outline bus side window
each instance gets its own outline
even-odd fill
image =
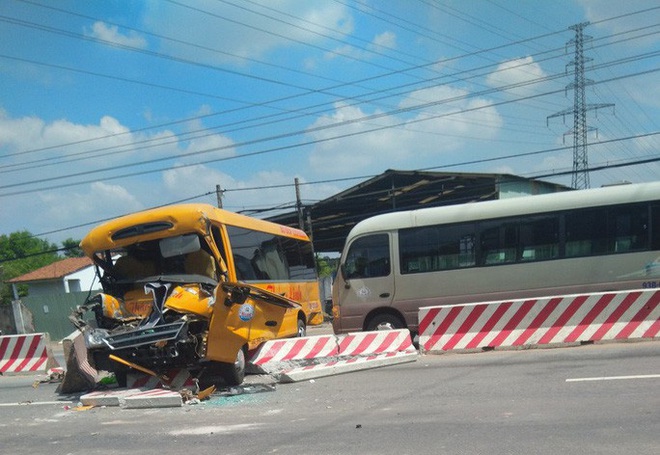
[[[485,222],[481,232],[481,243],[482,265],[492,265],[517,262],[518,232],[517,226],[513,223]]]
[[[388,276],[391,271],[390,262],[389,239],[388,234],[376,234],[360,238],[353,242],[349,250],[344,266],[347,274],[347,278],[368,278]]]
[[[660,206],[652,206],[651,211],[651,249],[656,250],[660,249]]]

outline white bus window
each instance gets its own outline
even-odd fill
[[[377,234],[360,238],[353,242],[349,250],[344,266],[345,273],[347,278],[368,278],[388,276],[390,273],[390,262],[389,239],[388,234]]]

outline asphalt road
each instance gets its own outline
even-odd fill
[[[35,377],[0,377],[0,452],[10,454],[190,454],[492,454],[660,454],[660,341],[551,349],[423,356],[417,362],[291,384],[277,384],[274,390],[228,397],[217,395],[203,404],[179,408],[136,410],[102,407],[80,412],[65,407],[77,405],[77,397],[62,397],[55,393],[56,383],[32,387]],[[261,377],[251,377],[249,382],[256,384],[267,382]]]

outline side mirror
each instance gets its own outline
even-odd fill
[[[235,305],[243,305],[250,295],[250,288],[246,287],[234,286],[223,286],[223,289],[228,292],[228,296],[225,300],[224,304],[228,307]]]

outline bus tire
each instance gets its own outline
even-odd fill
[[[219,362],[216,364],[218,373],[227,386],[232,386],[240,385],[244,381],[246,366],[246,350],[244,346],[239,351],[235,362],[231,363]]]
[[[381,313],[377,314],[370,319],[366,328],[367,331],[386,330],[392,330],[405,328],[404,322],[397,316],[393,314],[387,313]]]
[[[306,324],[303,318],[298,318],[297,327],[297,333],[296,337],[305,337],[306,335]]]

